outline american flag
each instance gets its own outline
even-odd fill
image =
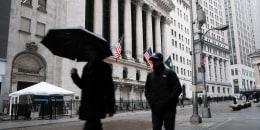
[[[116,63],[119,58],[120,58],[122,46],[123,44],[123,36],[117,45],[116,48],[116,54],[115,52],[114,56],[116,59]]]
[[[151,57],[152,53],[152,51],[150,47],[144,54],[144,56],[148,64],[152,67],[153,67],[153,65],[151,61],[148,59]]]

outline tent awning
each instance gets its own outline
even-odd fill
[[[19,91],[14,92],[9,94],[9,96],[14,97],[20,96],[23,95],[40,95],[44,96],[57,95],[65,96],[74,95],[74,92],[64,89],[48,83],[46,82],[41,82],[39,83],[26,88]]]

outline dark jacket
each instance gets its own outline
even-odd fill
[[[162,65],[157,68],[154,69],[154,71],[148,74],[147,79],[145,86],[145,95],[150,105],[153,112],[161,112],[169,110],[175,110],[178,101],[178,97],[182,91],[180,83],[176,73],[164,67],[163,63]]]
[[[72,78],[75,84],[81,89],[82,89],[81,98],[81,105],[79,109],[80,114],[79,118],[83,120],[94,119],[100,119],[105,118],[105,114],[108,113],[115,113],[114,104],[115,106],[114,87],[113,88],[112,74],[111,69],[109,65],[101,60],[97,60],[92,63],[87,64],[84,68],[83,71],[81,78],[76,74],[72,75]]]

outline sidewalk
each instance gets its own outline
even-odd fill
[[[35,120],[26,120],[28,121],[22,120],[12,120],[4,121],[0,121],[0,130],[5,129],[17,128],[28,127],[43,125],[50,124],[64,123],[68,122],[79,121],[78,117],[70,118],[71,117],[68,117],[64,118],[49,120],[43,120],[39,119]]]
[[[29,127],[42,125],[53,124],[64,123],[68,122],[72,122],[79,121],[78,116],[79,115],[73,115],[73,118],[71,118],[68,116],[61,117],[57,117],[57,119],[42,119],[24,120],[0,120],[0,130],[5,129],[11,129],[16,128]],[[145,110],[143,111],[125,112],[115,114],[114,117],[132,116],[136,114],[138,114],[142,113],[142,114],[146,113],[150,113],[150,111]],[[180,108],[178,105],[177,110],[186,109],[190,109],[193,107],[189,105],[190,106],[185,106],[185,108]],[[3,116],[2,118],[4,118]]]
[[[259,112],[259,107],[255,104],[250,108],[246,108],[238,111],[234,111],[228,106],[233,102],[227,101],[229,102],[225,102],[213,103],[211,105],[211,110],[212,118],[202,118],[202,123],[198,124],[191,124],[189,121],[192,114],[192,106],[186,106],[183,108],[177,107],[176,124],[176,130],[198,130],[213,129],[217,129],[226,125],[231,126],[230,123],[232,123],[238,119],[254,119],[254,121],[260,120],[259,114],[254,112]],[[77,115],[73,115],[73,118],[68,117],[70,116],[61,117],[51,120],[32,120],[28,121],[22,120],[16,120],[0,121],[0,129],[13,129],[26,128],[23,130],[27,130],[28,127],[32,127],[29,130],[40,128],[39,130],[43,129],[48,127],[48,129],[53,130],[58,130],[60,129],[65,130],[69,130],[73,128],[76,130],[77,129],[82,129],[84,122],[79,120]],[[119,113],[115,114],[113,118],[107,118],[102,121],[104,125],[104,130],[133,130],[134,127],[137,130],[151,130],[151,111],[135,111],[133,112],[129,112]],[[199,114],[201,117],[201,107],[199,107]],[[76,129],[73,126],[77,126],[77,128]],[[258,125],[257,123],[254,125]]]

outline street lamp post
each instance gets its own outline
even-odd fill
[[[210,29],[205,32],[204,34],[200,33],[200,39],[201,43],[200,50],[200,58],[201,62],[200,62],[202,73],[202,78],[203,82],[202,80],[203,92],[203,98],[204,106],[202,110],[202,117],[205,118],[211,118],[211,116],[210,107],[208,106],[207,99],[206,83],[205,76],[205,67],[204,60],[205,54],[203,52],[204,38],[207,33],[211,30],[219,30],[223,31],[227,29],[228,29],[229,26],[227,25],[223,25],[213,28]],[[199,27],[201,30],[201,25]]]
[[[198,109],[197,96],[197,81],[196,83],[197,79],[196,67],[195,63],[196,61],[195,50],[194,39],[193,22],[193,5],[192,7],[193,3],[192,2],[193,0],[188,1],[190,2],[190,13],[191,17],[190,15],[191,27],[191,34],[192,40],[191,38],[192,52],[192,97],[193,101],[192,99],[193,109],[193,114],[190,118],[190,122],[193,123],[202,123],[202,120],[198,113]]]

